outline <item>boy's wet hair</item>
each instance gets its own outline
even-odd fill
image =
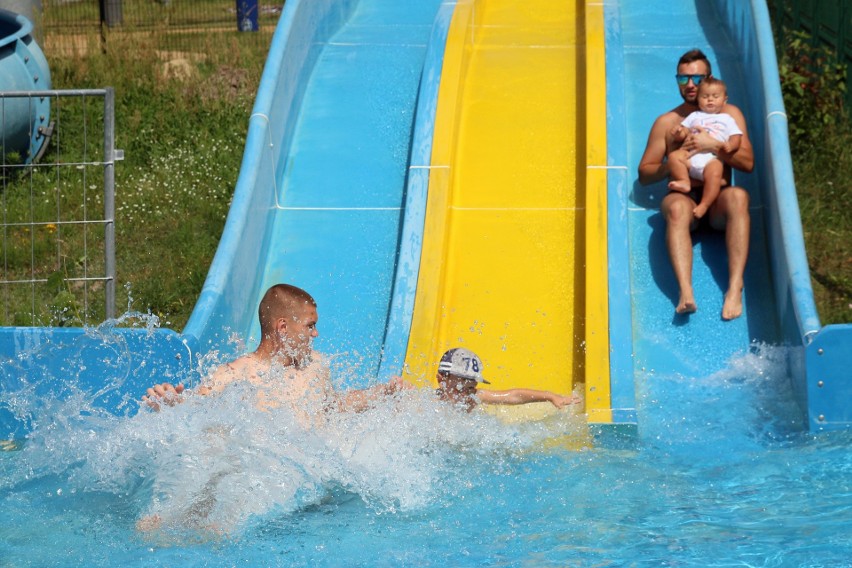
[[[288,318],[301,312],[301,307],[307,305],[316,307],[316,303],[312,296],[302,289],[288,284],[278,284],[269,288],[262,298],[258,310],[259,321],[262,335],[266,336],[275,330],[275,322],[282,317]]]

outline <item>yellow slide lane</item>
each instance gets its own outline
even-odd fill
[[[407,377],[433,382],[439,356],[448,348],[462,345],[478,353],[485,364],[485,375],[493,389],[524,387],[570,393],[584,374],[585,308],[585,180],[584,91],[579,84],[586,61],[582,41],[583,17],[575,3],[562,0],[459,0],[447,41],[436,120],[423,251],[406,365]]]

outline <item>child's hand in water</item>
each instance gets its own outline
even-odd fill
[[[409,390],[415,388],[414,385],[404,380],[398,376],[393,376],[385,385],[385,394],[390,395],[403,390]]]
[[[161,383],[153,386],[147,389],[147,394],[142,397],[142,401],[155,411],[160,411],[161,405],[173,406],[182,402],[184,398],[180,395],[184,392],[185,388],[183,384],[178,384],[176,387],[169,383]]]
[[[566,396],[560,395],[556,395],[551,401],[553,405],[560,409],[570,405],[578,404],[582,402],[582,398],[576,395]]]

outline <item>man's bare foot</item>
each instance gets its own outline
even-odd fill
[[[676,308],[676,314],[689,314],[693,313],[697,311],[697,305],[692,294],[681,294],[679,303]]]
[[[742,298],[742,288],[737,289],[730,289],[726,292],[722,310],[722,316],[723,320],[732,320],[741,316],[743,311]]]
[[[700,219],[706,214],[708,207],[702,204],[698,204],[693,210],[693,214],[695,219]]]
[[[691,190],[691,186],[688,181],[678,180],[673,180],[669,182],[668,187],[670,190],[677,191],[683,193],[689,193]]]

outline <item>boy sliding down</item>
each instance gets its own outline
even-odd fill
[[[482,362],[475,353],[463,348],[454,348],[447,351],[442,357],[438,368],[437,379],[439,387],[436,392],[441,400],[460,405],[470,412],[478,403],[512,405],[540,402],[549,402],[558,408],[582,402],[580,398],[575,396],[564,396],[548,391],[526,389],[492,390],[478,389],[479,384],[491,384],[482,377]]]
[[[703,129],[719,141],[724,143],[721,150],[729,154],[733,153],[739,148],[743,133],[730,115],[721,112],[727,101],[726,84],[713,76],[702,79],[698,87],[698,95],[697,102],[700,110],[692,112],[681,124],[673,128],[671,134],[673,144],[680,146],[692,131]],[[668,158],[671,180],[668,185],[670,190],[688,194],[693,190],[690,178],[705,182],[699,203],[693,209],[694,219],[701,219],[721,192],[724,164],[713,153],[705,152],[692,155],[685,149],[679,148],[669,153]]]

